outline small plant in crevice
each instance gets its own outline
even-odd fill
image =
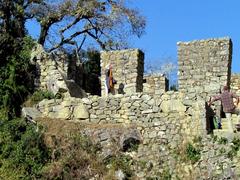
[[[225,154],[226,153],[226,149],[222,147],[222,148],[219,149],[219,154]]]
[[[149,177],[146,179],[151,180],[171,180],[172,178],[172,174],[169,167],[165,167],[162,171],[163,172],[159,172],[155,175],[157,175],[157,177]]]
[[[224,144],[224,145],[228,143],[228,139],[224,137],[220,137],[222,138],[218,139],[218,143],[220,144]]]
[[[190,143],[188,143],[186,147],[185,154],[186,152],[186,158],[192,162],[193,164],[198,161],[201,157],[200,149],[199,149],[195,147]]]
[[[163,171],[162,175],[161,176],[162,179],[165,180],[171,180],[172,176],[170,171],[169,168],[165,168]]]
[[[231,149],[227,154],[230,159],[234,159],[233,158],[237,153],[240,149],[240,139],[236,138],[235,137],[232,141]]]
[[[134,176],[131,166],[133,163],[133,161],[131,157],[127,155],[121,154],[119,154],[108,158],[105,162],[105,164],[110,170],[110,171],[114,172],[118,170],[122,170],[123,172],[126,176],[126,178],[130,178]]]
[[[141,168],[141,169],[145,169],[147,166],[147,164],[148,162],[144,160],[140,160],[136,162],[137,166]]]
[[[200,136],[195,136],[193,139],[193,143],[202,143],[202,137]]]
[[[38,90],[34,92],[28,99],[24,104],[24,106],[29,106],[27,107],[31,106],[30,107],[36,104],[44,99],[49,99],[47,100],[53,99],[55,98],[54,94],[52,92],[44,90]]]
[[[212,142],[216,142],[218,140],[218,136],[211,134]]]

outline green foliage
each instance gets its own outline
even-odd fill
[[[193,163],[197,162],[200,158],[201,157],[200,150],[201,149],[198,149],[195,147],[190,143],[188,143],[186,147],[186,158],[192,162]]]
[[[5,122],[1,121],[0,122],[0,179],[8,176],[16,179],[20,178],[27,179],[36,178],[40,176],[40,171],[49,158],[49,151],[46,147],[43,140],[43,134],[40,132],[36,132],[36,126],[27,124],[24,120],[16,118]],[[12,174],[13,170],[15,173]]]
[[[85,55],[88,60],[84,62],[84,70],[86,74],[91,74],[89,73],[93,74],[92,73],[100,76],[101,71],[100,62],[100,55],[99,51],[95,50],[88,50]]]
[[[228,143],[228,139],[224,137],[220,137],[222,138],[218,139],[218,143],[221,144],[227,144]]]
[[[34,43],[30,38],[26,37],[23,41],[16,43],[22,48],[19,50],[17,50],[16,54],[9,53],[9,56],[7,56],[4,63],[0,68],[0,104],[1,114],[4,119],[11,119],[20,114],[20,107],[25,98],[29,93],[33,91],[33,77],[32,73],[33,67],[29,64],[30,54],[31,49]]]
[[[36,104],[44,99],[54,99],[55,97],[53,93],[49,91],[43,90],[38,90],[34,92],[30,97],[24,104],[26,106],[34,106],[32,105]]]
[[[158,172],[156,175],[156,177],[147,177],[146,180],[171,180],[172,179],[172,175],[170,171],[169,167],[165,167],[162,172]]]
[[[74,136],[73,139],[73,146],[74,146],[78,147],[82,149],[88,153],[93,154],[95,154],[101,150],[101,148],[100,144],[93,144],[93,143],[89,138],[89,137],[81,135],[76,135],[78,136]]]
[[[129,178],[133,176],[133,171],[131,170],[131,166],[133,162],[132,158],[130,156],[122,154],[117,154],[119,155],[113,156],[107,159],[107,161],[105,161],[105,164],[114,172],[120,169],[121,170],[122,170],[125,175]]]
[[[218,136],[211,134],[212,140],[214,142],[216,142],[218,140]]]
[[[228,153],[228,155],[227,153],[228,157],[232,159],[235,155],[236,156],[237,153],[240,149],[240,139],[236,138],[234,138],[232,142],[231,149]]]
[[[24,120],[19,118],[21,110],[21,105],[25,100],[26,97],[33,92],[33,75],[34,67],[30,65],[29,59],[30,59],[31,48],[35,45],[32,39],[28,37],[23,37],[23,30],[19,25],[16,29],[15,23],[22,23],[16,21],[14,14],[8,22],[7,19],[3,19],[3,24],[0,23],[1,27],[4,26],[0,31],[0,54],[1,58],[0,63],[0,179],[35,179],[40,177],[40,171],[48,159],[48,150],[43,141],[43,136],[41,132],[36,132],[35,127],[26,123]],[[10,8],[14,8],[13,1]],[[20,11],[21,8],[16,7]]]
[[[163,173],[161,175],[162,179],[165,180],[171,180],[172,176],[169,169],[167,168],[166,167],[163,171]]]

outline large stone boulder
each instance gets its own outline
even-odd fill
[[[22,110],[22,117],[23,117],[30,121],[35,122],[36,122],[37,119],[43,117],[43,115],[40,111],[33,107],[23,107]]]
[[[80,103],[74,108],[73,113],[73,118],[76,119],[85,119],[89,118],[89,113],[86,107],[81,103]]]

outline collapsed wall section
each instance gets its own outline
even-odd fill
[[[179,90],[187,93],[190,98],[196,95],[205,99],[220,92],[221,88],[225,85],[230,85],[231,68],[232,54],[232,43],[230,38],[222,38],[218,39],[211,39],[203,40],[188,42],[178,42],[178,62],[179,70],[178,74],[179,82]]]
[[[142,92],[143,88],[143,83],[144,61],[144,53],[138,49],[129,49],[131,50],[109,51],[105,51],[101,52],[101,91],[102,96],[106,95],[106,89],[105,85],[106,81],[106,73],[107,69],[110,65],[112,66],[113,76],[117,83],[115,86],[115,94],[129,94],[137,92]]]
[[[72,59],[65,53],[58,51],[53,54],[47,53],[41,45],[37,44],[33,49],[31,56],[31,63],[36,66],[35,83],[35,89],[47,90],[51,92],[55,95],[58,93],[64,93],[65,96],[81,97],[85,97],[86,95],[85,93],[79,85],[82,78],[82,73],[80,73],[80,66],[77,66],[76,60]],[[76,82],[77,79],[80,82]]]

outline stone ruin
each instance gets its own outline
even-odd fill
[[[114,51],[101,51],[101,75],[100,79],[101,85],[101,97],[92,95],[88,95],[80,88],[81,84],[76,82],[76,79],[79,79],[77,71],[78,67],[76,62],[65,61],[69,58],[64,54],[59,53],[55,56],[45,53],[42,47],[38,46],[32,55],[32,61],[35,61],[38,71],[38,75],[36,79],[36,87],[43,89],[47,89],[51,91],[55,94],[59,92],[64,93],[64,97],[88,98],[90,102],[97,102],[90,105],[82,100],[76,100],[76,102],[83,101],[83,104],[88,106],[89,117],[87,121],[92,122],[101,122],[102,118],[106,122],[110,121],[118,122],[114,116],[119,117],[121,120],[126,119],[139,119],[137,114],[141,114],[147,111],[152,117],[152,113],[161,113],[165,111],[172,111],[180,109],[176,105],[180,107],[187,106],[183,109],[187,109],[190,114],[194,113],[192,107],[196,101],[206,103],[211,96],[220,93],[221,89],[224,85],[230,86],[232,49],[232,41],[228,38],[223,38],[219,39],[212,39],[188,42],[178,42],[178,78],[179,92],[168,92],[168,79],[163,75],[144,75],[144,56],[143,52],[137,49]],[[215,112],[210,108],[205,105],[201,109],[199,118],[192,123],[199,128],[199,134],[204,129],[208,131],[210,127],[209,123]],[[132,116],[126,115],[130,113],[114,111],[114,106],[121,104],[125,97],[136,97],[141,99],[141,102],[132,102],[131,106],[135,104],[135,113],[131,112]],[[115,89],[115,96],[106,96],[105,84],[106,74],[106,66],[111,65],[113,68],[113,75],[117,82]],[[220,103],[215,103],[215,110],[220,117],[221,115],[221,107]],[[66,110],[68,113],[64,117],[68,119],[76,119],[71,111]],[[162,98],[167,94],[174,94],[175,98],[180,100],[176,103],[172,97]],[[110,111],[106,110],[108,106],[106,102],[111,102],[112,98],[118,102],[109,103]],[[153,99],[155,100],[148,106],[143,103],[150,104],[144,99]],[[67,103],[73,107],[75,103]],[[108,118],[106,112],[113,117]],[[162,102],[155,102],[160,98]],[[151,97],[143,99],[146,95]],[[53,118],[56,113],[51,113]],[[172,101],[165,102],[170,98]],[[46,111],[43,113],[49,115]],[[146,121],[152,121],[151,118]],[[39,107],[43,106],[40,103]],[[116,107],[118,110],[122,109]]]
[[[213,96],[220,93],[224,85],[228,85],[230,87],[231,72],[232,54],[232,44],[231,39],[227,38],[220,39],[212,39],[196,41],[188,42],[178,42],[178,63],[179,67],[178,78],[179,91],[184,92],[187,98],[194,100],[203,99],[206,103]],[[212,131],[211,130],[210,124],[215,112],[220,118],[222,115],[222,111],[220,102],[215,103],[216,107],[213,109],[206,106],[206,120],[203,125],[208,131]]]
[[[227,85],[231,85],[232,89],[239,93],[239,79],[236,74],[230,84],[231,75],[232,47],[231,39],[227,38],[221,38],[187,42],[178,42],[178,63],[179,69],[178,76],[179,92],[168,91],[168,79],[163,75],[152,75],[144,76],[144,53],[137,49],[114,51],[105,51],[101,52],[101,96],[87,94],[81,89],[72,88],[85,96],[75,96],[67,86],[68,79],[67,74],[68,64],[53,60],[50,56],[45,53],[38,53],[32,58],[39,67],[40,75],[37,86],[43,89],[48,89],[56,93],[62,90],[65,94],[63,99],[44,100],[37,105],[36,109],[42,117],[57,118],[76,122],[92,124],[98,124],[100,129],[102,124],[118,124],[134,126],[141,135],[141,143],[138,152],[134,158],[140,160],[152,162],[154,172],[165,168],[158,162],[169,162],[169,166],[174,174],[179,174],[182,169],[176,166],[174,158],[169,156],[180,144],[192,139],[197,136],[206,136],[210,129],[209,122],[213,115],[213,110],[207,106],[206,102],[208,101],[210,96],[220,93],[222,86]],[[113,68],[113,76],[118,82],[115,95],[105,95],[105,69],[108,64],[111,64]],[[207,160],[194,169],[198,169],[201,175],[208,173],[208,168],[209,164],[215,163],[216,159],[208,154],[203,154]],[[109,138],[113,135],[105,128],[99,132],[99,136],[95,137],[96,132],[92,132],[92,136],[104,145],[108,143]],[[225,171],[229,165],[229,161],[225,157],[221,157],[224,163]],[[221,116],[221,108],[220,104],[216,103],[215,107]],[[182,178],[189,177],[189,171],[181,174]],[[212,144],[206,152],[212,151]],[[119,90],[120,83],[125,87]],[[87,134],[91,137],[91,130]],[[74,84],[74,80],[70,81]],[[25,115],[27,110],[25,107]],[[151,171],[145,173],[151,173]]]
[[[81,68],[75,60],[73,61],[69,58],[67,54],[63,52],[57,52],[56,54],[52,54],[46,53],[41,45],[36,45],[31,56],[31,63],[35,65],[36,69],[35,88],[40,89],[48,90],[54,93],[55,96],[58,93],[64,93],[65,96],[82,98],[86,96],[86,93],[80,88],[81,84],[82,74],[78,72],[82,70],[79,68]]]

